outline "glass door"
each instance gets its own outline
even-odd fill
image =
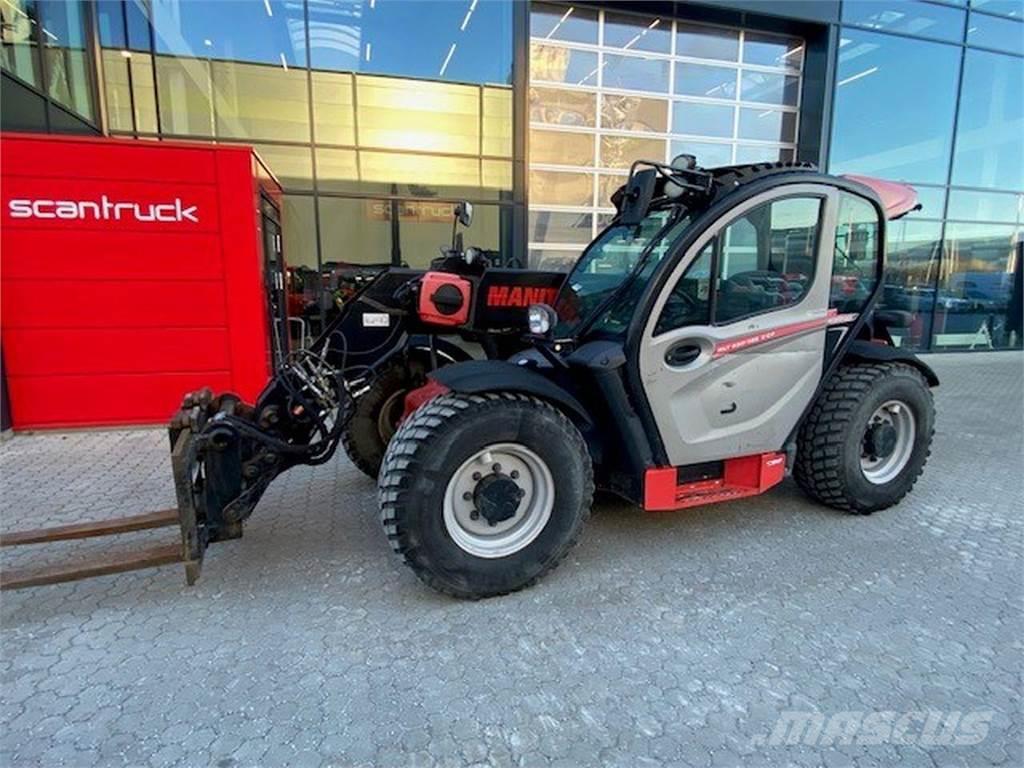
[[[282,252],[282,232],[279,210],[269,199],[261,197],[261,224],[263,236],[264,278],[271,338],[273,367],[275,371],[289,351],[287,303],[285,288],[284,266]]]

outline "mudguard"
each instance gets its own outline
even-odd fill
[[[855,340],[850,343],[843,356],[843,361],[852,360],[860,362],[902,362],[917,368],[923,375],[929,386],[934,387],[939,385],[939,380],[934,371],[914,354],[895,346],[862,340]]]
[[[502,391],[529,394],[550,402],[562,408],[570,417],[588,427],[593,426],[593,419],[585,407],[568,391],[543,375],[527,367],[503,361],[489,360],[476,360],[443,367],[431,373],[428,377],[452,391],[467,394],[477,394]]]

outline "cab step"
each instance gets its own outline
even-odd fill
[[[672,511],[761,494],[778,484],[785,477],[786,457],[785,453],[773,452],[727,459],[723,462],[724,468],[720,477],[706,478],[690,482],[679,483],[680,468],[674,467],[650,468],[645,472],[644,509],[648,511]]]

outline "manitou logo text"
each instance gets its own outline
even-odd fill
[[[179,197],[168,203],[143,203],[124,201],[113,201],[103,194],[98,201],[84,200],[11,199],[8,206],[10,217],[17,219],[47,219],[111,221],[165,222],[169,223],[189,221],[195,223],[199,222],[196,205],[184,205]]]
[[[545,287],[491,286],[488,291],[486,301],[487,307],[502,307],[525,308],[533,304],[545,303],[549,304],[553,303],[558,293],[558,289]]]

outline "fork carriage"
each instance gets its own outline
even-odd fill
[[[341,378],[321,358],[305,353],[283,366],[252,407],[230,393],[215,398],[209,389],[187,395],[169,427],[172,471],[177,507],[109,520],[14,532],[0,537],[0,546],[20,546],[118,535],[152,529],[177,526],[179,535],[169,542],[138,549],[110,552],[90,560],[39,568],[5,569],[0,576],[0,588],[7,590],[56,583],[182,562],[188,586],[199,579],[205,550],[209,544],[241,537],[244,523],[269,484],[282,471],[299,463],[318,464],[331,458],[344,423],[344,404],[347,400]]]

